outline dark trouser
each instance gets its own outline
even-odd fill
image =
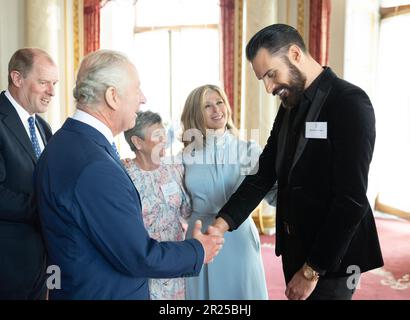
[[[282,265],[285,277],[286,284],[288,284],[294,275],[303,265],[306,261],[306,249],[296,235],[296,232],[294,228],[287,228],[283,238],[282,259]],[[315,289],[307,300],[351,300],[355,289],[354,287],[349,289],[350,285],[349,277],[345,277],[341,278],[320,278]]]
[[[0,300],[6,299],[21,300],[41,300],[46,298],[46,254],[41,234],[36,228],[31,225],[20,223],[5,222],[0,220]]]
[[[35,282],[34,287],[29,289],[25,288],[14,288],[11,290],[5,290],[4,288],[0,288],[0,300],[45,300],[47,296],[47,291],[45,274],[41,274]]]
[[[349,277],[344,277],[342,278],[325,278],[319,279],[315,289],[312,293],[307,300],[351,300],[355,290],[354,288],[349,289],[348,282],[349,284]]]
[[[39,285],[35,288],[29,291],[30,292],[24,291],[0,291],[0,300],[45,300],[47,295],[47,289],[44,283]]]
[[[39,280],[38,280],[36,285],[33,289],[28,295],[28,300],[45,300],[47,296],[46,277],[47,276],[43,274]]]

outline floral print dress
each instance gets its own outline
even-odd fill
[[[150,236],[154,239],[160,241],[181,241],[185,239],[185,234],[183,226],[185,219],[191,215],[191,206],[189,198],[184,185],[184,169],[183,165],[175,164],[161,164],[159,168],[151,171],[145,171],[139,168],[134,159],[125,159],[123,162],[124,166],[138,191],[141,199],[144,224]],[[173,279],[149,279],[150,298],[153,300],[181,300],[185,299],[185,287],[183,278],[177,278]]]

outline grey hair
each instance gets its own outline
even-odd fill
[[[145,141],[145,132],[147,128],[155,124],[161,124],[162,120],[160,115],[151,111],[141,111],[137,113],[137,117],[136,122],[134,127],[124,132],[124,136],[132,151],[134,152],[137,150],[131,140],[132,136],[136,136]]]
[[[127,80],[127,67],[132,64],[127,56],[119,52],[108,50],[98,50],[87,55],[81,63],[77,76],[76,85],[72,92],[77,103],[77,107],[83,107],[92,106],[102,102],[106,98],[104,97],[106,90],[110,87],[115,87],[121,94],[124,91]]]

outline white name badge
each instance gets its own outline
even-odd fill
[[[327,139],[327,122],[306,122],[306,125],[305,138],[316,139]]]
[[[176,182],[172,182],[161,186],[161,189],[165,197],[165,198],[169,198],[173,195],[178,193],[179,191],[179,187],[177,183]]]

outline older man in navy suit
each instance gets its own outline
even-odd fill
[[[37,159],[51,136],[51,130],[48,124],[36,114],[46,112],[54,93],[54,87],[58,80],[58,71],[56,65],[48,54],[41,49],[33,48],[24,48],[15,52],[9,63],[8,89],[0,94],[0,268],[0,299],[44,299],[46,291],[45,286],[45,251],[38,223],[37,207],[33,198],[33,185],[32,176]]]
[[[35,188],[38,194],[40,216],[49,256],[49,263],[61,269],[61,288],[50,291],[50,299],[149,299],[147,278],[167,278],[198,275],[203,264],[211,261],[218,252],[223,242],[223,237],[201,234],[199,222],[195,230],[194,239],[178,242],[158,242],[150,238],[143,224],[140,197],[121,163],[114,142],[114,137],[125,130],[133,127],[140,104],[145,102],[136,68],[124,55],[114,51],[102,50],[90,54],[82,61],[78,74],[74,94],[77,104],[77,110],[73,117],[68,119],[47,146],[40,159],[35,174]]]

